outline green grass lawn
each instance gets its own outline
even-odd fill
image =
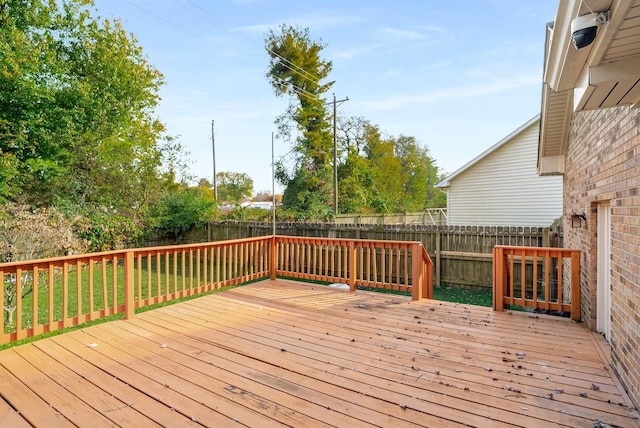
[[[78,270],[75,265],[69,266],[66,273],[68,307],[66,317],[72,318],[78,315],[78,295],[81,301],[80,312],[85,314],[114,306],[114,292],[117,304],[124,304],[124,267],[121,261],[114,264],[111,260],[104,263],[104,282],[107,288],[103,291],[103,263],[94,263],[92,273],[85,263],[79,271],[80,277],[78,281]],[[195,260],[186,255],[184,266],[185,274],[183,275],[182,255],[178,254],[175,261],[176,270],[174,274],[174,256],[155,258],[149,263],[145,258],[140,265],[136,262],[134,267],[135,299],[141,300],[182,290],[184,279],[186,288],[197,287],[196,280],[197,265]],[[37,280],[38,286],[36,290],[38,299],[38,325],[48,324],[49,312],[50,292],[48,284],[49,271],[45,269],[40,271]],[[64,277],[62,268],[54,268],[52,296],[53,321],[63,320]],[[33,291],[26,294],[23,290],[22,309],[22,328],[30,328],[33,324]],[[207,271],[206,279],[204,261],[200,261],[200,285],[216,279],[215,262],[213,271]],[[220,265],[220,277],[231,278],[240,274],[239,272],[232,273],[230,266],[223,261]],[[5,334],[16,330],[15,318],[10,324],[5,317]],[[93,281],[93,307],[90,308],[89,275]],[[22,280],[27,286],[25,290],[31,288],[32,278],[28,273]],[[11,286],[6,274],[5,279],[5,289]],[[78,283],[80,283],[80,294],[78,294]]]
[[[436,300],[447,301],[478,306],[493,307],[493,302],[492,289],[490,288],[478,290],[469,290],[465,289],[439,286],[434,288],[434,299]]]
[[[434,287],[434,300],[446,301],[479,306],[492,307],[493,305],[493,297],[491,288],[472,290],[451,287],[443,286],[438,287]],[[411,292],[405,292],[390,290],[377,289],[370,287],[357,287],[359,289],[384,293],[411,296]]]

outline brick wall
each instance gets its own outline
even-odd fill
[[[597,265],[597,203],[609,202],[611,207],[611,336],[610,340],[613,366],[628,393],[636,406],[640,406],[640,134],[640,110],[627,107],[619,107],[576,113],[573,117],[565,162],[564,193],[564,247],[582,249],[582,318],[589,328],[596,329]],[[573,210],[586,211],[588,221],[584,227],[572,229],[568,220]]]

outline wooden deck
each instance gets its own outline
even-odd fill
[[[607,366],[606,344],[583,327],[566,319],[495,312],[491,309],[365,292],[352,293],[328,287],[297,282],[268,280],[139,314],[134,319],[110,322],[0,351],[0,427],[115,426],[140,427],[162,426],[343,427],[552,426],[593,427],[596,419],[611,426],[638,427],[638,421]]]

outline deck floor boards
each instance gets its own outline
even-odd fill
[[[635,409],[631,408],[610,370],[607,347],[599,337],[567,319],[505,312],[497,313],[488,308],[425,300],[415,302],[402,296],[359,291],[355,293],[324,286],[284,280],[264,281],[138,314],[132,319],[105,323],[0,351],[0,426],[133,426],[367,427],[478,427],[549,426],[593,427],[596,420],[612,426],[640,427]]]

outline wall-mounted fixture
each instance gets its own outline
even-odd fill
[[[574,210],[572,213],[570,218],[571,222],[571,227],[574,228],[582,228],[582,224],[583,220],[586,224],[587,219],[586,217],[586,213],[584,211],[580,212],[578,212]]]

